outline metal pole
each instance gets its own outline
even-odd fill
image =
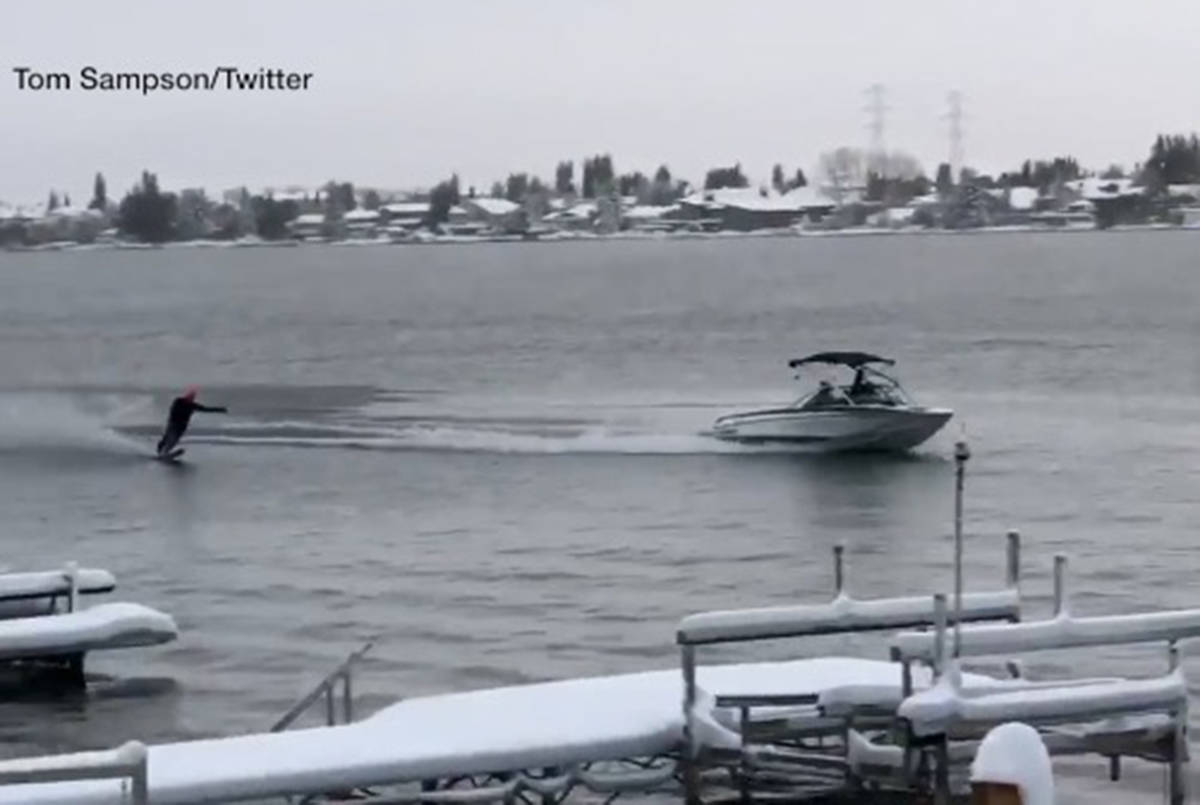
[[[1066,601],[1065,598],[1065,583],[1064,579],[1067,560],[1066,556],[1062,554],[1057,554],[1054,558],[1054,616],[1058,617],[1065,614]]]
[[[1007,535],[1007,542],[1006,551],[1007,561],[1006,584],[1009,588],[1019,589],[1020,575],[1020,533],[1016,530],[1008,530]]]
[[[76,562],[70,560],[65,567],[65,575],[68,585],[68,612],[76,612],[78,604],[78,566]]]
[[[682,756],[685,797],[686,805],[697,805],[701,802],[700,779],[697,757],[698,752],[693,719],[693,713],[696,697],[696,672],[695,657],[696,647],[685,643],[681,648],[681,659],[684,687],[684,749]]]
[[[946,603],[945,594],[937,593],[934,597],[934,617],[935,639],[933,663],[933,675],[936,680],[942,673],[944,669],[946,620]]]
[[[844,545],[838,544],[833,547],[835,566],[835,593],[840,596],[843,591],[844,583]]]
[[[1169,773],[1169,798],[1171,805],[1183,805],[1187,800],[1187,783],[1185,765],[1188,760],[1188,742],[1187,735],[1188,707],[1186,699],[1181,707],[1172,712],[1173,729]],[[1171,640],[1168,647],[1169,669],[1173,673],[1178,669],[1180,659],[1176,641]]]
[[[960,626],[962,611],[962,592],[963,588],[962,571],[963,541],[962,529],[963,509],[963,493],[965,465],[970,456],[970,451],[965,440],[956,441],[954,456],[956,464],[955,501],[955,575],[954,630],[953,657],[958,658],[960,654]]]

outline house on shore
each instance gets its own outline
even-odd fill
[[[834,210],[836,203],[816,191],[806,187],[779,194],[765,189],[757,190],[749,188],[728,188],[700,191],[678,201],[679,211],[672,216],[685,221],[703,222],[701,228],[740,231],[789,228],[804,221],[817,222]]]
[[[325,213],[304,213],[299,215],[287,224],[292,237],[301,240],[322,240],[327,238],[330,232]]]
[[[523,233],[528,227],[528,218],[522,205],[503,198],[486,197],[460,198],[460,206],[466,211],[469,220],[485,224],[490,229],[505,233]]]
[[[670,205],[635,205],[622,210],[620,225],[621,229],[642,232],[669,232],[681,228],[681,223],[677,218],[672,217],[682,208],[677,204]]]
[[[360,207],[346,212],[342,217],[346,237],[354,239],[375,239],[381,232],[381,214],[376,210],[369,210]]]

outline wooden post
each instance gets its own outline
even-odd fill
[[[325,692],[326,716],[327,726],[334,726],[336,722],[335,703],[333,681],[328,681],[325,686]]]

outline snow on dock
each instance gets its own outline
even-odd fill
[[[63,570],[8,573],[0,574],[0,601],[8,601],[69,595],[71,585],[71,573],[75,573],[75,585],[78,593],[91,594],[106,593],[114,590],[116,585],[115,578],[108,570],[85,568],[74,569],[69,567]]]
[[[79,568],[72,561],[61,570],[0,574],[0,662],[31,661],[64,665],[72,671],[71,677],[78,682],[83,682],[83,657],[88,651],[157,645],[175,639],[179,632],[172,617],[137,603],[107,603],[83,610],[77,609],[80,594],[98,594],[113,591],[117,582],[107,570]]]
[[[855,631],[898,629],[932,624],[934,616],[933,598],[927,595],[861,601],[841,593],[829,604],[700,613],[683,618],[678,628],[677,643],[694,645],[840,633]],[[963,596],[963,621],[1015,619],[1019,614],[1019,593],[1015,588],[991,592],[972,593]]]
[[[78,568],[72,563],[61,570],[8,573],[0,574],[0,619],[50,614],[56,611],[60,599],[64,600],[69,608],[73,608],[72,597],[82,594],[100,594],[114,591],[116,584],[113,574],[104,569]]]
[[[94,650],[149,646],[169,642],[177,637],[178,631],[175,622],[170,616],[145,606],[133,603],[108,603],[80,611],[23,618],[0,620],[0,661],[82,654]]]
[[[570,766],[589,762],[664,755],[678,750],[684,726],[682,681],[678,669],[603,677],[577,679],[409,699],[398,702],[361,721],[348,725],[165,744],[148,748],[149,794],[154,805],[238,800],[498,772]],[[899,666],[889,662],[829,657],[781,662],[710,666],[698,670],[698,685],[712,695],[802,691],[815,694],[836,685],[900,686]],[[113,780],[0,786],[0,803],[105,805],[123,803],[120,784]],[[692,716],[703,722],[708,741],[738,741],[718,720],[731,722],[732,714],[701,707]]]

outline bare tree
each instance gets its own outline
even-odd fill
[[[866,183],[866,161],[862,150],[848,147],[840,147],[831,152],[826,152],[821,155],[819,163],[819,172],[822,182],[834,199],[840,203],[850,191],[864,188]]]

